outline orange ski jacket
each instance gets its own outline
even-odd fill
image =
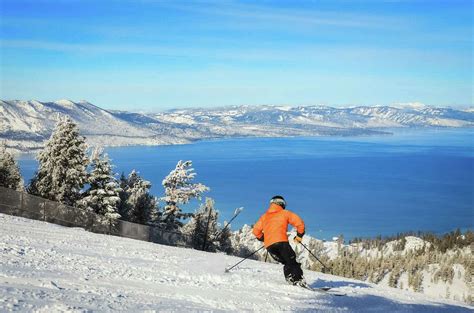
[[[260,241],[263,236],[265,247],[268,247],[277,242],[288,242],[287,229],[289,224],[295,227],[298,233],[298,235],[303,236],[305,232],[305,226],[303,221],[299,216],[292,212],[284,209],[279,205],[272,203],[266,212],[259,219],[253,228],[253,233]]]

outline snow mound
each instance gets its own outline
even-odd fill
[[[70,100],[66,99],[61,99],[54,102],[54,103],[67,108],[74,108],[75,104],[75,103]]]
[[[420,238],[413,236],[406,236],[405,239],[406,241],[403,250],[399,252],[403,255],[407,254],[409,252],[413,252],[422,249],[429,248],[431,245],[431,243]],[[393,240],[395,241],[388,242],[385,246],[383,251],[384,255],[394,254],[396,250],[396,246],[400,244],[401,240]]]
[[[429,106],[425,104],[420,102],[409,102],[407,103],[395,103],[392,105],[391,106],[396,108],[405,109],[424,109],[428,107]]]
[[[279,312],[283,311],[362,312],[471,312],[472,307],[454,301],[442,301],[419,294],[308,271],[304,273],[311,286],[333,286],[346,293],[346,297],[336,297],[290,286],[285,283],[280,265],[248,260],[229,273],[224,273],[224,268],[240,260],[235,257],[219,254],[206,253],[190,249],[165,246],[123,238],[90,233],[78,228],[67,228],[43,222],[0,214],[0,312],[16,310],[45,312],[62,311],[138,311],[149,310],[172,311],[229,311],[233,312],[250,311]]]

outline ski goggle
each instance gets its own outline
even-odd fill
[[[284,209],[286,206],[286,201],[283,199],[279,198],[275,198],[270,200],[270,203],[272,203],[282,206]]]

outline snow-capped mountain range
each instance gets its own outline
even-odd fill
[[[112,146],[129,145],[151,145],[187,143],[197,140],[210,138],[254,136],[265,137],[298,136],[326,136],[335,135],[350,136],[389,133],[388,128],[401,127],[474,127],[474,110],[470,109],[463,110],[448,108],[440,108],[428,106],[419,103],[397,104],[390,106],[363,106],[343,108],[335,108],[327,106],[235,106],[200,109],[182,109],[156,113],[139,113],[105,110],[86,101],[75,102],[68,100],[59,100],[54,102],[26,101],[15,100],[7,101],[0,100],[0,140],[6,141],[8,147],[16,150],[27,151],[41,147],[44,141],[49,137],[60,114],[68,115],[77,122],[83,135],[87,137],[89,143]]]

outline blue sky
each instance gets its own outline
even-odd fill
[[[155,111],[171,108],[249,104],[281,104],[300,105],[325,104],[334,106],[387,104],[414,101],[443,106],[473,106],[473,1],[438,1],[358,1],[155,1],[151,0],[91,1],[1,0],[0,98],[48,101],[65,98],[75,100],[85,99],[104,108]]]

